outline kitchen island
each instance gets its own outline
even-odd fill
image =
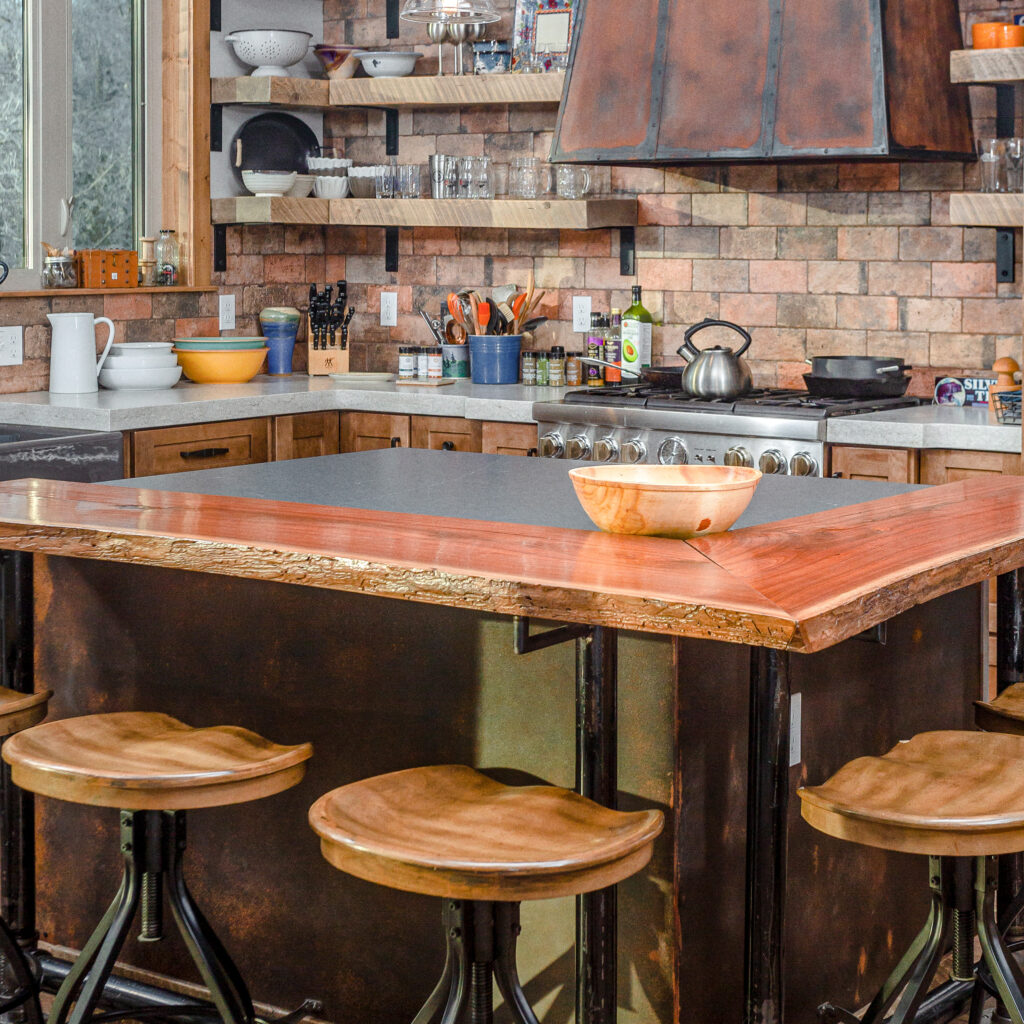
[[[821,480],[763,480],[744,520],[730,533],[687,542],[603,535],[587,527],[571,494],[564,464],[445,453],[388,451],[102,485],[23,481],[0,485],[0,547],[47,556],[36,560],[35,630],[37,683],[56,688],[55,714],[146,704],[196,721],[232,718],[286,742],[312,738],[318,752],[307,787],[272,813],[288,827],[266,828],[267,811],[239,809],[234,835],[253,827],[271,857],[256,889],[210,893],[258,997],[338,984],[330,1019],[396,1020],[416,1007],[437,965],[432,908],[361,885],[328,885],[304,842],[302,804],[349,778],[430,760],[511,766],[571,785],[573,678],[577,676],[580,787],[600,799],[664,804],[672,822],[651,873],[622,888],[620,1010],[638,1019],[779,1019],[785,949],[791,1020],[804,1018],[817,1000],[865,998],[886,968],[886,953],[917,927],[917,867],[877,851],[849,851],[800,829],[787,797],[801,777],[818,780],[851,756],[881,750],[914,730],[967,725],[981,682],[982,580],[1024,565],[1024,481],[1006,477],[924,489]],[[66,841],[74,810],[47,807],[41,826],[43,926],[74,945],[101,900],[84,884],[71,900],[46,878],[95,870]],[[543,935],[541,959],[525,965],[530,995],[565,1007],[564,906],[527,922],[527,935]],[[564,644],[510,660],[507,615],[583,625],[576,674]],[[365,1005],[363,922],[405,966],[390,1007]],[[605,1000],[616,974],[605,961],[614,907],[599,893],[582,917],[600,969],[589,1020],[612,1019]],[[232,844],[199,838],[198,853],[215,877],[237,878]],[[296,962],[287,928],[312,938],[317,955]],[[802,706],[804,726],[790,735],[790,715]],[[882,907],[864,897],[889,886]],[[519,629],[517,646],[529,650],[531,633]]]

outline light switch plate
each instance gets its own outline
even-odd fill
[[[592,298],[589,296],[573,296],[573,332],[585,332],[589,330],[592,307]]]
[[[397,293],[390,291],[383,291],[381,294],[380,321],[381,326],[392,327],[397,325]]]
[[[236,327],[235,314],[235,298],[234,294],[221,294],[219,297],[219,326],[220,330],[232,330]]]
[[[21,365],[23,361],[23,326],[10,326],[8,327],[0,327],[0,366],[8,366]]]

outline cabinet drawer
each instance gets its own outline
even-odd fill
[[[137,431],[132,435],[132,476],[136,477],[267,462],[270,449],[270,421],[266,418],[252,419]]]
[[[340,414],[336,412],[326,412],[289,415],[276,417],[273,421],[273,457],[275,461],[305,458],[336,454],[340,452]]]
[[[481,449],[486,454],[503,454],[525,456],[537,454],[537,426],[533,423],[482,422]]]
[[[481,438],[480,421],[468,420],[458,417],[441,417],[413,416],[411,427],[411,447],[416,448],[437,450],[441,449],[465,452],[481,452]]]
[[[397,447],[410,447],[410,416],[360,412],[346,412],[341,414],[341,451],[350,452]]]

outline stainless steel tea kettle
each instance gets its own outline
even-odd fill
[[[749,391],[752,385],[751,372],[741,357],[750,345],[752,340],[750,334],[738,325],[718,319],[707,318],[687,330],[684,336],[684,344],[676,351],[688,364],[682,376],[682,388],[698,398],[732,398]],[[736,351],[723,346],[714,346],[699,351],[693,344],[691,338],[698,332],[710,326],[722,326],[734,330],[746,340]]]

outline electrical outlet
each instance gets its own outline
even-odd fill
[[[219,330],[232,330],[236,327],[235,314],[235,298],[234,294],[221,294],[219,297]]]
[[[11,327],[0,327],[0,366],[8,366],[21,365],[23,361],[23,326],[13,326]]]
[[[573,332],[585,332],[589,330],[592,307],[592,298],[589,296],[574,296],[572,301],[573,315]]]
[[[388,327],[397,326],[397,293],[390,291],[383,291],[381,294],[380,317],[380,325]]]

